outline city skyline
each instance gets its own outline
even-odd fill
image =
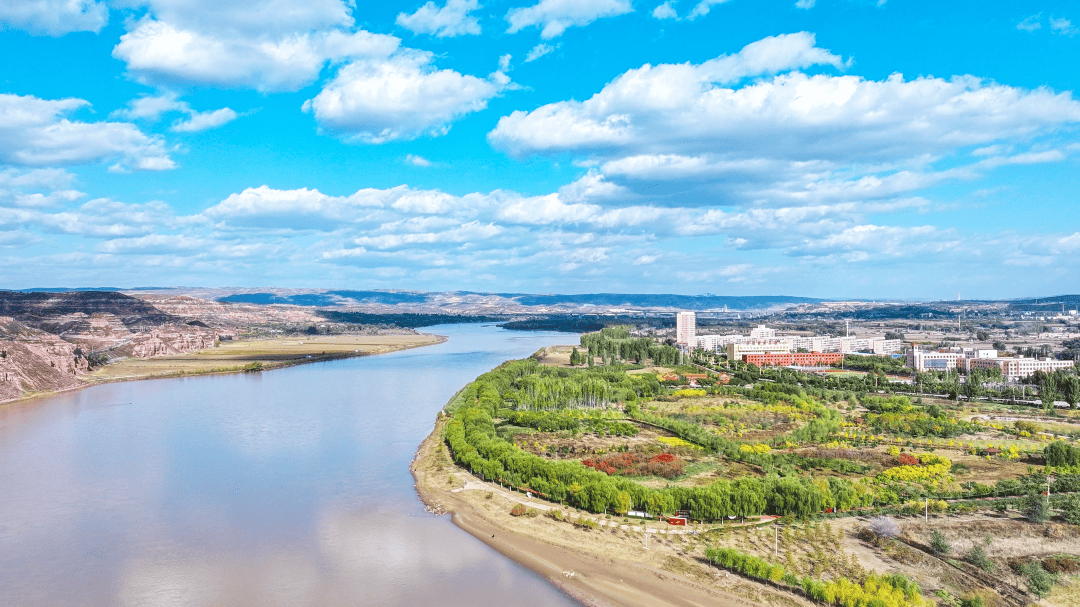
[[[356,7],[341,0],[277,0],[256,11],[196,0],[83,0],[76,2],[14,0],[0,7],[0,47],[6,58],[0,100],[0,246],[5,289],[45,286],[259,286],[569,293],[708,293],[878,299],[980,299],[1054,295],[1080,291],[1080,212],[1076,208],[1080,69],[1066,58],[1077,54],[1079,15],[1069,3],[929,3],[805,0],[795,2],[582,0],[398,2]]]

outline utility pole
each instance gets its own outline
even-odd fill
[[[924,522],[928,522],[928,496],[925,500],[924,521]]]

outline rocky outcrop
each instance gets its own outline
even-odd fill
[[[89,365],[84,351],[78,346],[49,333],[22,324],[9,317],[0,317],[0,401],[20,398],[30,393],[63,390],[85,385],[79,376],[89,371]]]

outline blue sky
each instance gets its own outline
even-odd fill
[[[274,0],[254,4],[211,0],[6,0],[0,14],[0,286],[264,286],[539,292],[659,292],[883,298],[995,298],[1080,292],[1080,99],[1080,10],[1070,2],[755,1],[465,0],[353,3],[341,0]]]

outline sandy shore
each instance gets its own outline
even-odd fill
[[[103,383],[244,372],[254,363],[261,365],[262,371],[302,364],[386,353],[445,342],[446,336],[427,334],[406,334],[401,335],[326,335],[231,341],[222,342],[219,346],[189,353],[148,358],[128,358],[111,363],[80,378],[87,383],[70,389],[27,394],[18,398],[0,402],[0,406],[30,401]]]
[[[773,603],[803,604],[788,593],[779,594],[727,574],[700,561],[705,541],[701,533],[679,535],[669,534],[671,527],[651,522],[647,550],[645,546],[645,532],[638,523],[600,517],[607,526],[589,531],[545,515],[546,510],[560,510],[575,520],[581,513],[506,490],[482,481],[454,465],[441,437],[446,418],[440,417],[434,430],[421,445],[411,466],[419,495],[431,512],[452,514],[452,522],[501,553],[541,575],[583,604],[598,607],[664,607],[758,605]],[[523,503],[537,510],[539,515],[514,517],[508,513],[515,503]]]

